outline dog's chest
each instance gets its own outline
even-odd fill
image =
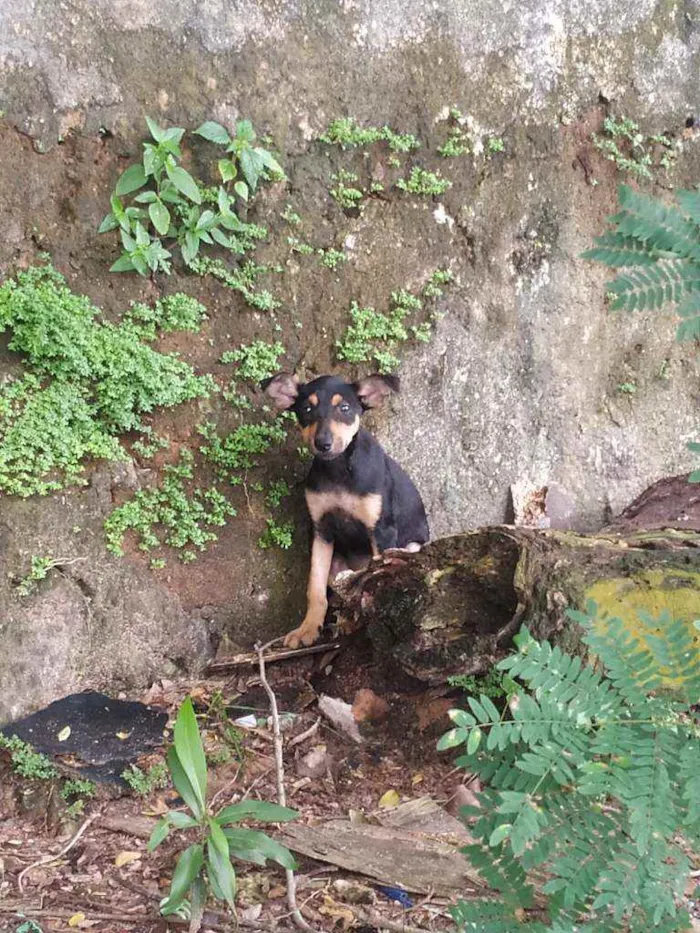
[[[318,491],[306,490],[306,499],[308,510],[313,523],[317,525],[327,516],[333,514],[349,518],[359,522],[370,531],[374,529],[380,517],[382,510],[382,496],[378,493],[372,493],[361,495],[342,490],[332,490]]]

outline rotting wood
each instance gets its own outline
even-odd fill
[[[335,820],[319,825],[286,824],[276,837],[291,849],[304,855],[374,879],[384,884],[400,887],[410,892],[424,894],[432,892],[440,896],[453,897],[466,891],[483,890],[483,883],[470,868],[468,862],[456,847],[423,833],[388,828],[367,824],[356,825],[344,820]]]
[[[583,608],[588,599],[595,599],[603,610],[634,621],[638,607],[656,617],[665,608],[678,617],[690,620],[700,617],[700,533],[672,530],[639,531],[626,536],[609,532],[593,535],[507,526],[493,526],[433,541],[416,554],[388,550],[365,571],[341,577],[335,585],[343,604],[340,611],[341,627],[349,631],[365,626],[379,663],[431,684],[443,683],[452,674],[484,674],[509,651],[514,633],[525,623],[536,638],[557,641],[566,650],[579,651],[581,630],[566,615],[567,608]]]

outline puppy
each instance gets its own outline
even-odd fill
[[[423,502],[413,482],[396,462],[386,454],[375,438],[360,425],[362,413],[378,406],[400,386],[397,377],[374,375],[351,385],[334,376],[322,376],[302,386],[295,374],[280,373],[262,383],[262,387],[278,409],[295,411],[304,440],[315,456],[306,482],[305,497],[313,528],[310,572],[307,590],[307,612],[301,625],[286,635],[285,645],[293,648],[315,642],[323,625],[327,609],[327,587],[340,570],[365,568],[372,558],[390,547],[416,551],[429,540],[429,529]]]

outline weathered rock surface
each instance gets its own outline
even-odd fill
[[[72,283],[115,316],[134,298],[155,298],[156,290],[131,276],[109,277],[106,270],[117,254],[114,239],[95,235],[116,178],[140,149],[145,114],[192,129],[203,120],[248,117],[278,145],[291,182],[262,193],[250,217],[277,227],[281,248],[271,247],[262,258],[285,265],[275,287],[284,304],[276,319],[257,315],[219,286],[171,277],[166,290],[183,287],[202,298],[211,312],[206,331],[197,339],[165,341],[201,370],[215,371],[221,352],[254,338],[283,339],[287,364],[312,375],[338,367],[333,344],[346,327],[351,299],[383,309],[392,289],[419,285],[436,265],[449,265],[457,280],[439,304],[444,315],[432,344],[412,346],[402,366],[403,395],[374,422],[380,438],[418,481],[436,537],[507,520],[510,486],[560,487],[576,530],[596,529],[658,477],[691,468],[685,445],[696,427],[699,366],[695,347],[676,345],[671,313],[609,314],[604,305],[605,270],[578,259],[614,207],[617,171],[590,143],[608,102],[615,112],[639,119],[646,133],[669,131],[681,146],[669,184],[694,184],[700,177],[697,135],[685,126],[696,105],[700,48],[695,3],[678,8],[645,0],[530,0],[512,5],[477,0],[281,3],[272,0],[121,0],[5,0],[0,5],[0,145],[1,272],[47,249]],[[123,560],[106,556],[100,528],[113,496],[97,497],[94,485],[39,502],[0,501],[0,684],[0,717],[28,711],[76,687],[144,684],[165,662],[195,664],[210,651],[208,633],[247,647],[259,634],[274,635],[299,623],[307,561],[303,529],[288,554],[257,551],[265,517],[238,498],[239,516],[196,563],[184,566],[173,560],[159,577],[132,545]],[[328,196],[330,174],[340,167],[370,173],[363,154],[330,151],[316,140],[332,118],[345,115],[417,134],[425,141],[414,162],[442,170],[454,183],[442,199],[370,198],[360,217],[347,217]],[[440,160],[435,151],[445,132],[434,120],[452,104],[467,114],[475,141],[493,133],[504,139],[504,153]],[[315,246],[346,245],[349,261],[337,275],[289,253],[279,215],[289,199],[304,219],[303,236]],[[89,558],[50,578],[27,604],[17,602],[13,583],[26,572],[32,554]],[[186,408],[155,423],[175,443],[186,442],[203,413]],[[295,461],[292,444],[267,466],[273,478]],[[291,515],[303,515],[298,464],[286,474],[296,488]],[[19,360],[0,345],[0,370],[17,369]],[[198,150],[187,155],[207,175],[211,155]],[[634,395],[619,392],[622,383],[635,385]]]

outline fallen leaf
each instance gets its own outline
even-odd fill
[[[58,741],[63,742],[69,738],[71,734],[71,726],[67,726],[58,732],[57,737]]]
[[[136,851],[120,851],[115,858],[114,863],[116,867],[121,867],[138,860],[142,857],[140,852]]]
[[[78,927],[84,922],[86,918],[85,914],[81,912],[78,912],[72,915],[68,921],[68,926],[72,928]]]
[[[257,903],[242,910],[239,915],[242,921],[253,922],[258,920],[262,911],[262,903]]]
[[[379,801],[378,806],[383,809],[390,809],[396,807],[400,804],[400,796],[396,790],[390,789],[383,794]]]
[[[341,920],[342,928],[347,930],[355,921],[355,915],[349,908],[341,905],[335,901],[328,895],[324,895],[324,905],[318,908],[319,913],[337,920]]]
[[[418,772],[412,776],[411,781],[411,785],[415,786],[419,784],[424,780],[424,775],[420,772]]]
[[[133,730],[132,730],[128,732],[123,731],[119,732],[116,733],[116,737],[123,741],[127,739],[131,736]]]
[[[286,892],[286,886],[277,885],[270,890],[267,895],[268,899],[274,899],[279,898],[284,896]]]

